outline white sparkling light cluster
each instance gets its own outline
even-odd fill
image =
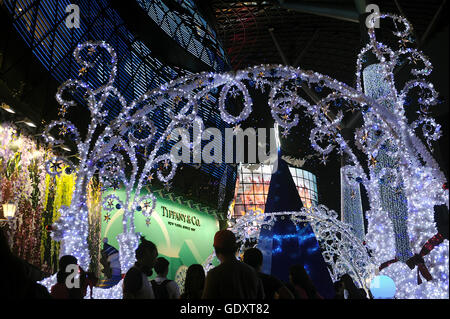
[[[193,121],[183,119],[184,112],[188,112],[188,108],[176,115],[173,121],[155,144],[149,157],[145,159],[145,166],[140,172],[137,162],[137,149],[141,147],[151,147],[151,143],[156,135],[156,126],[144,115],[134,115],[137,107],[150,103],[146,94],[129,104],[113,85],[117,72],[117,56],[112,47],[103,41],[99,42],[88,42],[78,45],[74,53],[75,60],[82,66],[79,73],[81,77],[97,64],[94,56],[104,49],[110,58],[110,72],[108,80],[98,88],[92,88],[88,82],[70,79],[59,86],[56,98],[61,107],[60,114],[63,118],[48,125],[42,135],[50,145],[55,146],[63,143],[65,138],[70,138],[77,145],[80,161],[78,166],[63,158],[55,158],[46,163],[47,172],[52,175],[60,175],[63,165],[69,165],[71,169],[77,171],[77,179],[70,207],[61,207],[61,217],[54,223],[52,239],[61,241],[61,255],[70,254],[77,258],[81,267],[87,269],[89,262],[89,253],[87,244],[88,226],[88,212],[86,204],[86,186],[93,176],[97,173],[104,188],[112,188],[117,189],[123,186],[126,190],[126,196],[123,200],[113,194],[104,198],[103,207],[105,211],[123,210],[123,233],[118,236],[122,274],[126,272],[133,264],[135,260],[134,252],[138,244],[138,235],[134,230],[134,213],[139,212],[149,219],[156,206],[156,197],[151,193],[141,197],[140,190],[145,186],[149,176],[153,176],[152,170],[157,170],[156,176],[167,185],[174,176],[176,167],[169,154],[157,154],[171,130],[181,122],[187,126]],[[76,102],[67,98],[67,96],[83,95],[92,118],[86,136],[83,141],[75,126],[64,117],[69,107],[76,107]],[[108,113],[106,106],[109,101],[118,101],[122,107],[122,112],[110,123],[104,126]],[[163,164],[170,172],[165,175],[158,166]],[[131,196],[133,190],[136,190],[135,197]],[[131,168],[131,172],[126,173],[126,168]]]
[[[371,208],[367,215],[369,225],[367,239],[376,261],[379,266],[396,258],[400,261],[392,263],[381,270],[381,274],[389,275],[395,282],[397,289],[396,298],[448,298],[448,240],[445,240],[424,257],[425,265],[434,279],[427,281],[422,277],[419,285],[417,265],[411,270],[405,262],[415,254],[419,254],[424,244],[438,232],[434,219],[434,205],[448,205],[448,191],[443,188],[445,177],[430,153],[432,142],[440,137],[440,127],[429,115],[429,107],[437,103],[438,95],[432,84],[425,79],[431,72],[432,66],[426,57],[415,49],[405,48],[411,27],[404,18],[385,14],[381,18],[388,18],[402,25],[404,30],[395,33],[402,48],[394,50],[377,41],[374,29],[369,29],[370,42],[358,57],[357,70],[357,88],[362,91],[361,74],[363,74],[365,93],[385,107],[385,115],[392,118],[393,122],[384,121],[378,112],[363,112],[364,125],[356,134],[356,143],[367,157],[370,179],[363,178],[363,183],[368,194]],[[402,90],[397,91],[394,80],[394,67],[400,63],[402,57],[407,57],[403,62],[412,65],[422,64],[422,68],[414,67],[410,74],[416,78],[407,82]],[[413,88],[419,95],[417,101],[419,105],[418,119],[410,124],[405,112]],[[367,52],[372,52],[378,61],[362,70],[362,61]],[[429,150],[423,144],[415,134],[415,130],[420,126]]]

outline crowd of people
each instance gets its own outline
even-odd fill
[[[237,246],[235,235],[230,230],[221,230],[215,234],[213,247],[220,264],[212,269],[206,275],[202,265],[198,264],[190,265],[186,273],[183,293],[180,294],[180,288],[175,281],[167,278],[169,270],[169,261],[162,257],[158,257],[158,249],[154,243],[142,237],[141,242],[136,250],[136,262],[125,275],[123,281],[123,299],[186,299],[190,300],[209,299],[258,299],[262,300],[287,299],[323,299],[302,265],[291,265],[289,269],[289,282],[284,282],[271,275],[262,272],[263,258],[262,252],[256,248],[250,248],[246,250],[241,261],[236,258]],[[20,260],[11,253],[5,235],[0,230],[0,250],[2,257],[0,272],[11,274],[3,281],[2,292],[9,292],[6,298],[43,298],[66,299],[83,299],[94,286],[98,283],[98,279],[93,274],[85,272],[81,267],[77,265],[78,261],[74,256],[62,256],[59,261],[59,270],[56,275],[57,281],[49,291],[43,286],[27,277],[23,264]],[[367,299],[366,292],[355,285],[351,277],[347,274],[335,283],[336,299]],[[152,280],[147,280],[154,272],[157,276]],[[79,284],[74,284],[76,277]]]

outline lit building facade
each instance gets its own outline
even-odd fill
[[[258,213],[264,213],[265,204],[267,199],[272,172],[272,165],[243,165],[241,164],[238,169],[238,177],[236,185],[235,199],[231,211],[233,217],[239,217],[251,211]],[[289,168],[293,179],[303,203],[304,207],[308,208],[318,204],[317,180],[315,175],[305,170],[290,166]]]

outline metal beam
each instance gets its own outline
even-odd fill
[[[277,50],[281,57],[284,64],[286,65],[290,65],[276,38],[274,34],[274,28],[269,28],[268,30],[277,49]]]
[[[296,59],[293,64],[294,67],[296,67],[299,65],[301,60],[309,48],[315,40],[317,38],[319,31],[319,29],[316,29],[314,33]]]
[[[419,47],[423,46],[423,45],[427,39],[439,16],[446,3],[446,0],[443,0],[440,6],[433,17],[426,30],[421,39],[420,38],[420,43],[418,43]]]
[[[355,23],[359,23],[359,13],[355,9],[350,6],[348,7],[344,7],[336,5],[327,4],[325,5],[308,3],[296,1],[292,1],[280,0],[280,4],[283,8],[290,9],[300,12],[332,18],[351,22]]]
[[[269,28],[268,30],[270,33],[276,47],[285,65],[290,65],[281,48],[279,45],[277,40],[273,32],[275,28]],[[316,105],[320,100],[320,98],[308,87],[304,81],[302,81],[301,87],[303,90],[313,101]],[[336,118],[335,114],[328,110],[329,111],[324,114],[332,121]],[[342,127],[338,126],[340,130],[341,128]]]
[[[358,14],[361,15],[365,13],[366,13],[367,1],[365,0],[354,0],[355,7]]]

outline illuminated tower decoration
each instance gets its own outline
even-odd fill
[[[392,223],[393,230],[395,237],[395,248],[396,252],[395,257],[400,261],[405,262],[413,256],[409,242],[408,229],[408,206],[407,199],[404,193],[402,179],[395,180],[389,170],[398,170],[400,164],[398,158],[390,156],[390,153],[397,151],[396,147],[388,140],[383,140],[383,132],[378,127],[377,119],[369,112],[364,115],[365,125],[369,127],[369,132],[367,138],[368,143],[371,147],[381,142],[382,144],[377,154],[373,154],[368,158],[371,169],[371,180],[378,184],[378,189],[382,210],[387,212],[389,218]],[[373,64],[366,67],[363,72],[364,88],[365,94],[374,99],[378,99],[384,96],[388,96],[390,91],[389,84],[384,78],[384,72],[382,72],[382,66],[378,64]],[[393,103],[388,99],[384,99],[381,103],[390,111],[395,112]],[[382,176],[377,179],[376,176]]]
[[[342,167],[340,172],[341,188],[341,219],[343,222],[351,225],[353,233],[363,242],[365,235],[364,218],[361,199],[360,183],[358,181],[358,177],[353,175],[345,166]]]
[[[289,281],[289,267],[296,264],[303,265],[321,296],[328,299],[334,297],[334,287],[320,248],[312,228],[308,222],[296,224],[292,221],[289,215],[276,215],[275,220],[272,226],[262,224],[258,241],[258,247],[262,252],[264,257],[262,271],[273,275],[278,278],[287,282]],[[301,210],[303,204],[298,193],[286,162],[279,157],[278,162],[278,169],[272,176],[264,214],[268,216],[273,213],[291,212]]]

